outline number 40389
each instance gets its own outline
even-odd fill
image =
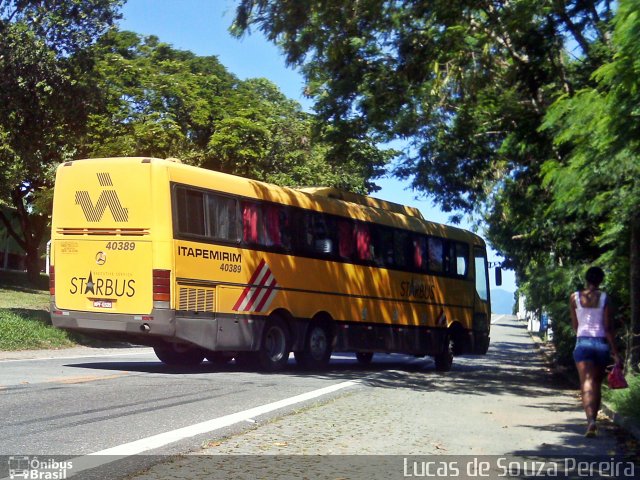
[[[135,250],[136,245],[135,242],[112,241],[107,243],[105,248],[108,250],[114,250],[131,251]]]
[[[240,273],[241,271],[241,265],[235,264],[228,264],[224,263],[220,265],[220,270],[225,271],[223,272]]]

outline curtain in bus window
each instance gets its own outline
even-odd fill
[[[176,189],[177,205],[178,229],[180,233],[200,235],[205,235],[204,197],[203,193],[198,191],[190,190],[183,188]]]
[[[427,266],[427,243],[425,237],[414,237],[413,242],[413,259],[415,268],[422,271],[426,270]]]
[[[210,229],[209,236],[215,239],[234,241],[238,241],[238,219],[237,200],[219,195],[210,194],[207,196],[208,203],[209,225]]]
[[[345,219],[338,219],[338,233],[339,253],[340,257],[347,259],[352,257],[355,249],[354,235],[354,231],[351,222]]]
[[[363,260],[370,260],[372,256],[372,252],[371,237],[368,225],[362,224],[356,225],[356,244],[358,259]]]
[[[259,243],[259,210],[260,208],[258,204],[250,202],[242,202],[242,213],[243,235],[243,241],[247,243]]]
[[[266,235],[264,242],[265,245],[270,246],[282,246],[280,220],[280,208],[275,205],[263,205]]]
[[[443,240],[439,238],[429,237],[428,242],[429,270],[436,272],[444,272],[444,249]]]

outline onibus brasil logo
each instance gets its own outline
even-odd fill
[[[81,207],[85,217],[88,222],[99,222],[102,218],[107,208],[111,211],[113,218],[116,222],[128,222],[128,208],[123,207],[115,190],[113,189],[103,189],[94,204],[88,191],[76,191],[75,198],[75,203]],[[113,187],[113,183],[109,173],[97,173],[98,183],[103,187]]]
[[[21,456],[10,456],[8,460],[9,466],[9,479],[57,480],[62,480],[67,479],[71,472],[73,466],[71,461],[60,461],[53,458],[42,459],[37,457]]]

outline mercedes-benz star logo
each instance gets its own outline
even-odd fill
[[[104,265],[106,262],[106,253],[101,251],[97,253],[95,258],[98,265]]]

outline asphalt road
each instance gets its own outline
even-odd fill
[[[550,375],[523,327],[510,316],[495,315],[492,320],[492,344],[488,356],[455,358],[452,373],[436,374],[432,360],[395,355],[375,355],[373,365],[361,367],[352,355],[334,355],[329,371],[311,374],[298,371],[292,358],[285,373],[265,374],[244,370],[234,365],[216,366],[206,363],[195,369],[174,369],[161,364],[150,349],[109,350],[102,353],[86,349],[24,355],[0,355],[0,455],[64,455],[76,457],[92,454],[108,463],[109,455],[172,454],[205,449],[206,454],[221,455],[268,453],[283,454],[342,455],[365,454],[418,455],[581,454],[618,453],[618,440],[609,426],[595,444],[583,442],[584,421],[575,389],[555,383],[558,379]]]
[[[294,400],[296,396],[337,385],[364,377],[380,375],[389,369],[433,369],[433,361],[398,355],[375,356],[375,363],[367,367],[360,366],[353,355],[337,354],[333,356],[329,370],[321,373],[300,372],[291,356],[287,371],[276,374],[266,374],[245,370],[232,364],[220,366],[205,362],[197,368],[182,369],[168,367],[159,362],[151,349],[135,348],[118,351],[72,350],[64,357],[64,351],[34,354],[35,358],[20,359],[18,354],[0,361],[0,407],[5,420],[0,423],[0,455],[85,455],[106,450],[141,439],[294,398],[293,403],[258,415],[263,419],[299,408],[320,397],[338,395],[340,391],[325,393],[309,399]],[[143,453],[176,453],[197,447],[212,436],[198,434],[148,450]],[[253,418],[218,429],[218,435],[227,435],[251,426]],[[358,386],[345,384],[345,389]]]

